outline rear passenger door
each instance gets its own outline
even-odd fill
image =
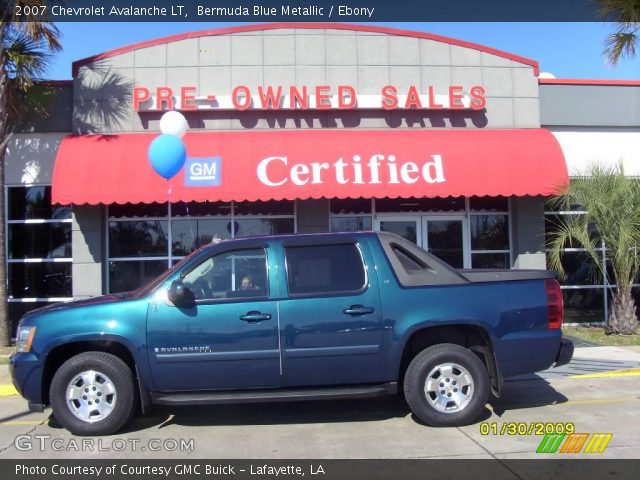
[[[300,240],[284,242],[281,254],[286,268],[285,275],[279,275],[280,300],[279,305],[281,346],[283,369],[283,387],[302,386],[341,385],[383,382],[383,327],[381,306],[375,270],[365,268],[373,263],[367,244],[360,243],[355,239],[343,239],[320,242],[316,238],[313,245]]]

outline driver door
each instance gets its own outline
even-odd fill
[[[188,307],[175,306],[168,301],[158,300],[150,304],[148,319],[148,355],[156,388],[161,391],[207,390],[276,387],[281,386],[280,352],[278,342],[278,321],[276,301],[271,299],[270,292],[274,290],[268,274],[268,248],[264,244],[254,247],[220,251],[206,258],[183,274],[182,282],[196,300]],[[247,278],[251,279],[251,286],[246,289]],[[241,287],[245,278],[245,288]]]

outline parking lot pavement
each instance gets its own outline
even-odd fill
[[[502,397],[488,405],[480,422],[461,428],[437,429],[421,425],[413,418],[401,396],[379,399],[177,408],[155,408],[151,415],[134,419],[128,429],[110,437],[84,439],[70,434],[49,418],[50,412],[30,413],[26,411],[26,402],[18,396],[0,396],[0,458],[178,458],[396,458],[462,457],[467,458],[558,458],[563,454],[535,454],[543,435],[508,435],[510,428],[527,428],[538,423],[563,427],[573,424],[576,433],[613,433],[605,451],[596,458],[640,458],[640,358],[640,349],[613,349],[576,349],[576,359],[563,374],[545,372],[506,381]],[[572,454],[570,458],[593,457],[597,454]],[[490,430],[488,435],[482,435],[481,427]],[[77,449],[85,452],[79,457]]]

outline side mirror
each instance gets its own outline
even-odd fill
[[[173,281],[168,291],[168,299],[176,306],[188,306],[194,303],[194,297],[190,290],[183,284],[182,280],[178,279]]]

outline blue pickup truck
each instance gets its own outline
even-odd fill
[[[483,410],[491,392],[498,397],[505,378],[568,363],[573,353],[573,344],[562,337],[562,294],[552,272],[527,270],[457,270],[400,237],[392,234],[365,232],[257,237],[229,240],[202,247],[155,280],[135,291],[60,304],[30,312],[22,318],[17,331],[17,350],[10,363],[13,382],[34,411],[51,404],[56,420],[75,435],[113,434],[129,421],[137,407],[144,414],[153,404],[184,405],[368,397],[402,392],[416,417],[430,426],[459,426],[475,421]]]

